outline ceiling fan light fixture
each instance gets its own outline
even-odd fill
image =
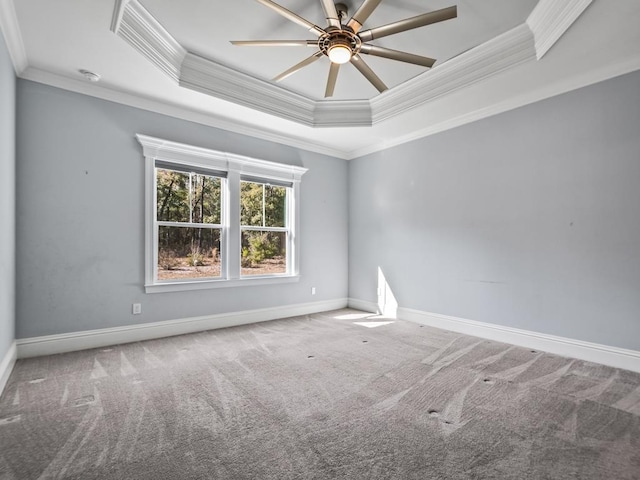
[[[301,46],[319,48],[314,54],[273,78],[273,82],[278,82],[325,56],[330,59],[331,64],[325,92],[325,98],[333,96],[340,65],[351,62],[358,71],[381,93],[389,89],[360,56],[361,53],[430,68],[437,60],[431,58],[366,43],[371,40],[411,30],[457,17],[457,6],[440,9],[363,31],[360,29],[382,0],[363,0],[359,8],[345,24],[348,15],[347,6],[342,3],[333,3],[337,0],[320,0],[328,24],[326,28],[322,28],[271,0],[257,0],[291,21],[305,27],[317,36],[318,40],[281,40],[231,41],[234,45],[257,46]]]
[[[338,64],[343,64],[349,62],[352,56],[352,52],[351,48],[347,45],[342,43],[337,43],[329,47],[327,54],[331,62]]]

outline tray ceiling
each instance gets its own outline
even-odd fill
[[[0,0],[0,25],[20,77],[274,141],[349,159],[610,77],[640,68],[640,33],[634,20],[640,13],[639,1],[570,0],[564,3],[551,0],[489,0],[483,1],[409,0],[383,1],[365,25],[371,27],[458,4],[458,18],[384,38],[371,43],[438,59],[432,70],[385,59],[366,57],[367,62],[391,89],[381,95],[353,68],[341,68],[334,99],[323,100],[329,62],[327,58],[275,85],[270,79],[310,54],[309,49],[292,47],[270,48],[233,47],[229,40],[276,39],[313,39],[304,29],[253,0],[228,2],[197,0],[123,0],[92,2],[81,0]],[[324,27],[321,2],[313,0],[280,0],[281,5]],[[126,8],[147,13],[142,20],[122,22]],[[99,84],[84,81],[79,69],[92,70],[102,76]],[[346,2],[352,14],[360,1]],[[167,46],[168,39],[175,43],[176,52]]]
[[[314,49],[302,47],[241,47],[230,45],[229,40],[296,39],[316,39],[303,28],[291,22],[254,0],[245,0],[230,2],[205,2],[198,0],[183,0],[179,2],[162,0],[141,0],[140,2],[183,47],[193,53],[267,81],[312,54]],[[538,0],[486,0],[479,2],[472,0],[404,0],[382,2],[365,24],[365,28],[389,23],[457,4],[458,18],[372,41],[376,45],[426,56],[437,59],[436,66],[457,55],[523,23],[531,12]],[[324,58],[284,80],[281,85],[290,90],[316,100],[322,100],[330,61]],[[346,65],[340,72],[333,100],[369,99],[379,94],[354,67]],[[426,68],[386,59],[367,56],[366,61],[390,88],[425,72]],[[324,28],[327,24],[319,0],[278,0],[281,5]],[[362,0],[345,1],[352,15]]]

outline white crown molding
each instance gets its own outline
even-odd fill
[[[15,340],[10,346],[8,350],[0,362],[0,398],[12,372],[14,366],[16,361],[17,356],[16,345]]]
[[[200,56],[187,53],[182,65],[179,85],[206,94],[305,125],[313,127],[351,127],[371,125],[371,109],[367,100],[344,101],[316,101],[273,84],[232,69]]]
[[[546,334],[487,323],[400,307],[397,313],[398,318],[420,324],[492,340],[534,349],[560,355],[633,371],[640,372],[640,351],[631,350]]]
[[[350,160],[400,145],[505,112],[526,105],[638,70],[640,70],[640,56],[619,63],[610,65],[579,75],[574,76],[564,81],[545,85],[540,88],[495,104],[437,123],[426,128],[414,131],[407,135],[385,140],[360,149],[348,150],[333,148],[304,139],[235,121],[209,113],[202,112],[106,87],[98,84],[73,79],[30,67],[22,74],[20,78],[109,101],[189,121],[216,128],[345,160]]]
[[[120,27],[120,23],[124,12],[124,8],[129,0],[115,0],[115,6],[112,18],[111,28],[110,29],[113,33],[117,33],[117,32]]]
[[[118,0],[113,22],[117,34],[178,82],[180,86],[311,127],[354,127],[371,126],[425,104],[435,99],[478,83],[505,70],[542,56],[537,47],[548,49],[577,18],[591,0],[573,0],[569,7],[559,8],[548,0],[541,0],[526,22],[422,74],[370,100],[317,101],[186,51],[154,18],[137,0]]]
[[[577,75],[563,81],[544,85],[539,88],[480,109],[463,114],[440,122],[423,129],[416,130],[407,135],[396,137],[392,140],[388,140],[359,149],[345,152],[345,159],[351,160],[400,145],[489,117],[549,98],[626,74],[640,69],[640,55],[623,62],[606,66],[581,75]]]
[[[28,59],[14,5],[13,0],[0,0],[0,28],[4,37],[11,60],[15,71],[18,76],[28,67]]]
[[[527,23],[534,34],[537,59],[541,59],[569,28],[592,2],[592,0],[539,0],[536,6],[527,19]]]
[[[332,101],[316,101],[314,111],[314,121],[313,126],[318,127],[347,127],[372,126],[372,112],[370,100]]]
[[[24,358],[62,353],[109,346],[210,330],[231,327],[260,322],[341,309],[347,307],[347,298],[324,301],[220,314],[157,322],[103,329],[20,339],[16,341],[18,358]]]
[[[537,89],[499,103],[435,123],[426,128],[414,131],[407,135],[374,143],[360,149],[352,150],[332,147],[320,142],[316,142],[284,132],[272,130],[266,125],[252,125],[191,107],[187,107],[138,94],[133,94],[115,87],[90,83],[29,67],[21,71],[19,77],[71,91],[165,115],[190,121],[244,135],[346,160],[357,158],[437,133],[578,88],[640,69],[639,59],[635,58],[619,64],[611,65],[557,83],[544,85]],[[316,102],[312,113],[313,125],[318,127],[366,125],[372,110],[369,100],[359,101],[324,101]],[[386,114],[382,106],[384,96],[399,95],[405,85],[395,88],[376,98],[378,120]],[[13,3],[9,0],[0,0],[1,26],[6,36],[7,11],[13,11]],[[118,20],[126,5],[136,0],[117,0],[112,27],[118,29]],[[540,0],[540,8],[552,8],[556,2]],[[416,87],[424,89],[423,79],[419,77],[414,80]],[[431,75],[443,68],[443,64],[423,76]],[[532,23],[545,21],[534,19],[533,11],[530,17]],[[536,16],[549,17],[537,9]],[[456,67],[464,70],[464,63],[471,61],[466,60]],[[350,112],[351,116],[345,120],[344,112]],[[406,90],[406,98],[410,98],[411,92]],[[507,32],[508,38],[517,32]],[[397,108],[388,101],[390,109]],[[587,0],[574,0],[575,3]],[[539,49],[543,43],[538,42]]]
[[[30,67],[20,75],[20,78],[140,109],[181,119],[224,130],[345,160],[350,160],[413,141],[542,100],[635,71],[640,69],[640,56],[620,63],[606,66],[556,83],[548,84],[542,87],[499,103],[442,121],[426,128],[414,131],[407,135],[385,140],[360,149],[348,150],[333,148],[304,139],[235,121],[209,113],[202,112],[110,88],[97,84],[73,79]]]
[[[347,159],[346,154],[343,150],[331,147],[305,139],[274,131],[264,127],[257,127],[210,113],[198,111],[182,106],[126,92],[115,88],[59,75],[46,71],[29,67],[20,76],[20,78],[108,101],[212,127],[247,136],[341,159]]]
[[[187,52],[162,26],[140,3],[135,0],[129,1],[117,1],[112,24],[115,33],[126,41],[173,80],[178,82],[182,63]]]
[[[301,95],[290,92],[281,87],[269,83],[234,70],[202,57],[188,53],[183,61],[178,85],[260,111],[300,123],[309,126],[313,126],[314,120],[313,116],[315,102]]]
[[[309,126],[371,126],[370,107],[366,101],[343,102],[318,102],[265,81],[235,70],[189,52],[181,46],[173,37],[137,0],[120,0],[116,5],[112,22],[112,30],[182,87],[186,88],[302,124]]]
[[[315,127],[338,127],[371,126],[371,110],[368,100],[344,101],[316,101],[292,92],[281,87],[232,69],[197,55],[187,53],[182,65],[179,85],[206,94],[305,125]]]
[[[491,76],[530,60],[535,60],[536,56],[532,32],[526,24],[522,24],[486,42],[387,92],[371,100],[374,124],[403,113],[435,99],[473,85]]]

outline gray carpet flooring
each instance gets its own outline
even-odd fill
[[[640,479],[640,374],[404,322],[371,318],[353,310],[342,310],[239,327],[19,361],[0,400],[0,480],[45,479],[319,479]]]

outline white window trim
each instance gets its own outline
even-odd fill
[[[300,220],[300,184],[302,176],[308,169],[302,167],[277,163],[189,145],[137,134],[137,139],[142,146],[145,160],[145,292],[151,293],[245,286],[295,282],[299,280],[300,242],[299,228]],[[155,213],[156,199],[155,160],[171,163],[227,172],[227,180],[223,181],[221,250],[224,256],[222,278],[208,279],[194,279],[171,282],[156,282],[157,254],[157,234]],[[290,238],[287,250],[287,273],[264,276],[240,276],[240,175],[245,175],[292,184],[288,201],[289,205]]]

